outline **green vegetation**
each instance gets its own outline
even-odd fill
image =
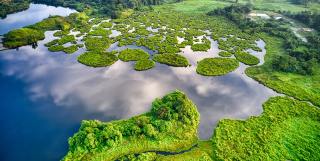
[[[234,70],[239,67],[239,63],[237,60],[229,58],[206,58],[198,62],[198,65],[196,70],[198,74],[200,74],[206,76],[217,76],[224,75]]]
[[[43,40],[45,37],[45,36],[43,32],[28,28],[23,28],[19,29],[13,30],[8,33],[4,35],[4,41],[3,43],[4,47],[11,48],[15,48],[17,47],[35,43],[39,40]]]
[[[88,66],[95,67],[104,67],[109,66],[115,63],[118,59],[118,57],[114,54],[116,53],[110,52],[105,52],[91,51],[80,55],[78,58],[78,61],[83,64]]]
[[[28,9],[29,7],[30,0],[3,0],[1,1],[0,2],[0,18],[5,18],[7,14],[10,14],[16,12],[22,11]]]
[[[52,52],[57,52],[65,50],[63,49],[65,48],[61,45],[55,45],[51,46],[47,49]]]
[[[255,65],[259,64],[260,60],[256,57],[246,52],[240,51],[238,51],[234,53],[235,56],[237,60],[238,60],[243,63],[247,65]]]
[[[204,37],[202,40],[204,42],[200,43],[199,43],[191,45],[191,49],[194,51],[206,51],[210,49],[211,47],[211,43],[208,39]]]
[[[76,45],[72,45],[68,47],[65,47],[63,50],[63,51],[68,54],[71,54],[77,51],[78,50],[78,46]]]
[[[50,47],[54,45],[58,44],[59,40],[57,39],[55,39],[43,45],[47,46],[45,47]]]
[[[111,40],[107,38],[103,37],[103,38],[94,37],[88,36],[90,37],[85,38],[85,46],[88,51],[97,51],[102,52],[106,50],[111,44]]]
[[[110,22],[103,22],[98,26],[105,28],[110,28],[114,25]]]
[[[219,52],[219,56],[224,57],[231,57],[233,54],[229,52],[224,51],[220,51],[222,52]]]
[[[218,160],[301,160],[317,160],[320,156],[319,148],[320,148],[319,136],[320,124],[320,111],[319,109],[304,102],[297,101],[287,97],[274,97],[267,101],[263,106],[264,111],[262,115],[257,117],[251,117],[245,121],[240,121],[226,119],[219,122],[218,126],[215,130],[212,142],[214,153],[214,157]]]
[[[147,59],[143,60],[138,60],[135,64],[134,69],[138,71],[142,71],[150,69],[154,67],[155,66],[155,62],[151,60]]]
[[[175,91],[165,96],[161,99],[156,99],[152,104],[151,111],[147,113],[137,116],[127,120],[114,121],[105,123],[96,120],[88,121],[83,121],[79,131],[74,136],[69,139],[69,151],[64,160],[68,161],[87,160],[114,160],[127,155],[147,152],[150,151],[179,152],[190,148],[198,142],[197,131],[199,123],[199,113],[198,113],[195,105],[188,99],[186,95],[179,91]]]
[[[107,30],[103,28],[97,28],[93,30],[88,33],[88,35],[93,36],[101,36],[106,37],[110,35],[111,33],[111,31],[109,30]]]
[[[212,143],[209,141],[198,141],[198,145],[189,151],[181,154],[171,155],[163,156],[165,155],[158,155],[156,159],[154,160],[161,161],[213,161],[212,156],[213,155],[212,152],[213,152],[212,147]]]
[[[141,49],[125,49],[120,52],[118,56],[120,60],[128,62],[129,61],[136,61],[140,60],[149,59],[150,55],[146,52]]]
[[[58,44],[61,45],[68,43],[77,43],[75,41],[75,37],[72,35],[67,35],[62,37],[60,38],[62,39],[58,39]]]
[[[45,38],[44,32],[48,30],[61,30],[68,29],[70,28],[70,24],[66,22],[66,21],[63,17],[55,16],[54,17],[50,17],[38,23],[19,29],[13,30],[4,35],[4,40],[3,45],[8,48],[16,48],[22,46],[31,44],[35,44],[37,41],[42,40]]]
[[[283,49],[284,41],[283,39],[272,36],[268,36],[267,34],[261,34],[261,36],[266,43],[266,48],[267,52],[265,58],[265,62],[263,66],[253,67],[247,68],[246,73],[249,76],[263,84],[277,91],[277,92],[287,94],[285,95],[291,96],[299,100],[309,101],[318,106],[320,106],[320,86],[319,82],[320,78],[320,74],[318,71],[313,75],[303,75],[292,73],[281,72],[272,70],[273,61],[279,57],[277,56],[285,55],[286,51]],[[315,68],[319,70],[319,67]]]
[[[179,67],[185,67],[189,66],[189,63],[187,59],[183,56],[178,54],[156,54],[155,56],[154,54],[153,60],[157,62],[162,64],[166,64],[170,66]]]

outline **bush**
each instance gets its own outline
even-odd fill
[[[234,54],[236,58],[236,59],[243,63],[247,65],[255,65],[259,64],[260,60],[256,57],[246,52],[238,51]]]
[[[135,65],[134,68],[134,69],[138,71],[142,71],[150,69],[154,67],[155,66],[155,62],[151,60],[147,59],[145,60],[138,60]]]
[[[120,52],[118,56],[120,60],[128,62],[129,61],[136,61],[145,59],[149,59],[150,55],[146,52],[141,49],[125,49]]]
[[[61,45],[53,45],[55,46],[51,46],[47,49],[52,52],[57,52],[65,50],[63,49],[65,48]]]
[[[232,55],[232,53],[225,51],[221,51],[220,53],[219,51],[219,56],[224,57],[231,57]]]
[[[35,43],[40,40],[43,40],[45,37],[44,32],[28,28],[23,28],[19,29],[13,30],[4,35],[4,41],[3,43],[4,47],[9,48],[14,48],[18,47]]]
[[[71,54],[77,51],[78,50],[78,46],[76,45],[72,45],[68,47],[65,47],[63,50],[63,51],[68,54]]]
[[[179,67],[185,67],[189,66],[189,62],[188,61],[184,56],[177,54],[156,54],[155,56],[154,54],[153,60],[162,64],[166,64],[170,66]]]
[[[81,54],[78,58],[78,62],[79,62],[85,65],[93,67],[104,67],[109,66],[115,63],[118,59],[115,53],[104,52],[100,52],[92,51],[91,52],[87,52],[83,54]]]
[[[229,58],[205,58],[199,62],[196,70],[198,74],[206,76],[217,76],[224,75],[234,70],[239,67],[239,63],[237,60]]]
[[[108,122],[102,122],[95,120],[83,121],[79,130],[73,137],[69,138],[69,153],[62,159],[66,161],[91,160],[117,160],[124,156],[133,157],[129,155],[152,151],[175,152],[180,152],[189,149],[195,145],[198,142],[197,131],[200,116],[194,104],[188,99],[186,95],[179,91],[175,91],[167,95],[160,99],[156,99],[152,104],[152,108],[150,112],[137,116],[131,118],[127,120],[123,120]],[[165,120],[158,116],[158,110],[162,107],[167,107],[171,114],[174,116],[173,119]],[[161,132],[156,125],[158,121],[163,125],[170,124],[166,130]],[[148,159],[145,156],[142,160]]]

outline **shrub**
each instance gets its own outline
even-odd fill
[[[57,52],[65,50],[63,49],[65,48],[61,45],[55,45],[48,48],[48,50],[52,52]]]
[[[224,57],[231,57],[232,55],[232,53],[225,51],[221,51],[220,53],[219,51],[219,56]]]
[[[120,52],[118,56],[120,60],[128,62],[129,61],[136,61],[145,59],[149,59],[150,55],[146,52],[141,49],[125,49]]]
[[[234,70],[239,67],[239,63],[237,60],[229,58],[205,58],[199,62],[196,70],[198,74],[206,76],[217,76],[224,75]]]
[[[255,65],[259,64],[260,60],[256,57],[246,52],[238,51],[234,54],[236,58],[236,59],[243,63],[247,65]]]
[[[154,67],[155,66],[155,62],[151,60],[147,59],[143,60],[138,60],[135,65],[134,68],[134,69],[138,71],[142,71],[150,69]]]
[[[11,48],[15,48],[21,46],[27,45],[35,43],[40,40],[43,40],[45,37],[44,32],[28,28],[23,28],[19,29],[13,30],[4,35],[4,41],[3,43],[4,47]]]
[[[83,54],[82,54],[78,57],[78,61],[83,64],[88,66],[95,67],[104,67],[109,66],[116,62],[118,60],[117,56],[113,53],[108,52],[104,52],[90,51],[92,52],[87,52]]]
[[[63,50],[63,51],[68,54],[71,54],[77,51],[78,50],[78,46],[76,45],[72,45],[68,47],[65,47]]]
[[[185,67],[189,66],[189,62],[188,61],[184,56],[177,54],[156,54],[153,58],[153,60],[162,64],[166,64],[170,66],[179,67]]]

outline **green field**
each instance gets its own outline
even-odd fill
[[[220,0],[221,1],[215,0],[186,0],[179,3],[164,5],[164,6],[168,6],[174,10],[177,11],[189,14],[204,14],[217,8],[220,8],[228,6],[235,3],[234,2],[236,1]],[[310,4],[308,8],[304,8],[306,6],[293,4],[285,0],[278,0],[274,1],[264,0],[239,0],[239,3],[244,4],[251,2],[256,10],[278,11],[280,10],[282,11],[299,12],[307,10],[315,11],[319,11],[319,5],[317,4]],[[163,6],[160,6],[160,8],[163,7]]]

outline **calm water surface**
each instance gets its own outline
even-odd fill
[[[246,66],[242,64],[237,70],[224,76],[216,77],[206,77],[195,74],[195,65],[187,68],[178,68],[157,64],[155,68],[142,72],[133,70],[134,64],[120,61],[107,68],[91,68],[76,62],[76,57],[84,50],[79,50],[76,54],[69,55],[59,52],[51,54],[43,44],[53,39],[53,31],[46,32],[46,39],[39,42],[38,48],[34,49],[29,46],[22,47],[17,50],[6,50],[0,52],[0,94],[1,98],[0,103],[2,112],[0,114],[1,122],[0,126],[2,130],[0,136],[0,159],[6,161],[18,161],[22,160],[43,161],[59,160],[67,152],[67,138],[77,131],[82,119],[96,119],[107,121],[127,118],[148,111],[152,100],[176,89],[182,90],[193,100],[201,114],[201,121],[199,132],[201,138],[206,139],[210,137],[214,128],[221,118],[245,119],[252,115],[259,115],[262,111],[262,103],[276,93],[247,77],[244,73]],[[188,58],[192,65],[206,57],[216,57],[219,51],[216,42],[212,41],[212,48],[207,52],[192,52],[189,46],[182,50],[182,54]],[[262,52],[253,52],[257,57],[262,58],[266,50]],[[258,45],[264,49],[264,41],[257,41]],[[117,49],[116,45],[112,45],[112,49]]]
[[[33,4],[31,3],[28,9],[24,11],[12,14],[6,15],[8,16],[4,19],[0,19],[0,35],[4,34],[11,30],[20,28],[29,25],[33,24],[42,20],[50,16],[51,15],[55,15],[66,16],[76,11],[72,9],[62,7],[58,7],[50,6],[42,4]]]

